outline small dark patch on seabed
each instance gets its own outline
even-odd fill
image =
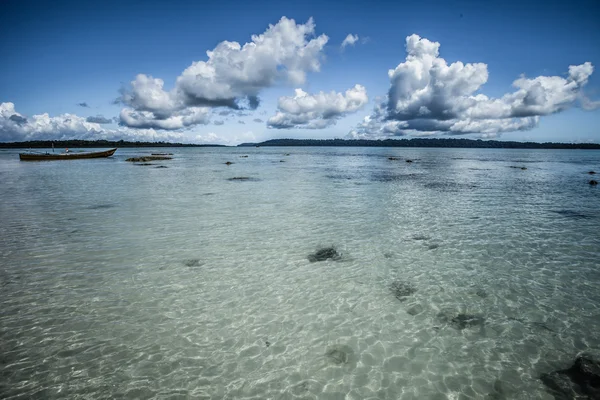
[[[205,264],[203,263],[201,263],[199,259],[189,259],[184,261],[184,265],[191,268],[198,267],[199,267]]]
[[[154,168],[167,168],[169,167],[162,165],[160,165],[156,167]]]
[[[598,185],[598,181],[594,180],[590,180],[589,183],[590,185],[594,186]]]
[[[86,208],[92,210],[102,209],[106,209],[116,207],[116,205],[107,203],[108,204],[103,204],[93,205]]]
[[[437,316],[442,320],[448,322],[455,328],[459,330],[463,330],[467,328],[478,326],[483,326],[485,322],[485,318],[477,315],[467,314],[461,313],[453,317],[448,321],[448,315],[441,313]]]
[[[354,360],[354,351],[349,346],[343,345],[335,345],[328,348],[325,354],[329,361],[337,365],[351,364]]]
[[[308,256],[308,260],[311,262],[315,262],[324,261],[329,259],[334,260],[338,260],[342,257],[336,250],[336,249],[332,247],[323,248]]]
[[[485,290],[481,289],[477,289],[475,293],[478,296],[482,298],[487,298],[488,296],[487,292]]]
[[[415,293],[416,293],[417,289],[415,287],[408,283],[397,280],[390,284],[389,288],[390,290],[398,300],[403,301],[407,300],[407,297]]]
[[[561,210],[551,210],[551,212],[567,217],[578,219],[584,219],[591,218],[591,216],[574,211],[572,210],[565,209]]]
[[[431,237],[422,234],[418,234],[413,236],[413,239],[418,241],[427,240],[431,239]]]
[[[251,177],[233,177],[228,179],[230,181],[259,181],[259,179]]]

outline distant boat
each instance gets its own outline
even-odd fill
[[[19,153],[20,161],[34,161],[57,160],[70,160],[75,159],[98,158],[103,158],[112,156],[118,148],[108,150],[96,152],[77,152],[55,153],[45,153],[35,152],[23,153]]]

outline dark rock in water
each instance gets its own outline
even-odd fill
[[[171,157],[163,156],[144,156],[140,157],[134,157],[126,159],[126,161],[131,162],[143,162],[154,161],[165,160],[169,160],[173,159]]]
[[[566,210],[550,210],[553,212],[560,215],[567,217],[579,219],[585,219],[590,218],[590,216],[585,214],[580,213],[572,210],[564,209]]]
[[[203,265],[203,263],[201,263],[199,259],[188,259],[190,260],[185,260],[184,263],[187,267],[198,267]]]
[[[308,256],[308,260],[311,262],[315,262],[324,261],[328,259],[337,260],[341,258],[340,254],[332,247],[328,247],[330,248],[324,248],[320,249],[316,252]]]
[[[143,166],[147,166],[156,165],[152,163],[138,163],[133,165]]]
[[[231,165],[234,163],[232,162],[229,161],[225,162],[225,165]]]
[[[482,298],[487,298],[488,295],[486,291],[482,289],[477,289],[476,294],[478,296]]]
[[[590,180],[589,183],[589,184],[594,186],[597,185],[598,185],[598,181],[594,180]]]
[[[286,156],[290,156],[290,153],[285,153],[287,154],[283,154]]]
[[[396,160],[400,160],[400,158],[396,157],[388,157],[388,160],[392,160],[392,161]]]
[[[151,153],[152,156],[164,156],[173,155],[173,153]]]
[[[241,155],[240,158],[248,158],[248,155]]]
[[[600,399],[600,361],[591,358],[587,356],[578,356],[573,365],[568,369],[551,372],[552,373],[542,374],[540,378],[544,385],[548,387],[553,395],[558,399],[572,399],[576,398],[589,399]]]
[[[413,161],[414,160],[407,159],[406,162],[408,163],[412,163]]]
[[[156,167],[154,168],[169,168],[167,166],[161,165]]]
[[[423,306],[422,306],[418,304],[407,309],[407,313],[410,315],[414,316],[420,314],[423,310]]]
[[[592,175],[597,173],[594,171],[590,171],[589,170],[588,174]]]
[[[414,238],[412,239],[420,241],[423,240],[429,240],[430,238],[430,237],[420,234],[418,234],[412,237]]]
[[[257,181],[260,179],[249,177],[233,177],[228,179],[230,181]]]
[[[428,247],[429,250],[437,249],[440,245],[436,243],[431,243],[433,244],[429,244]]]
[[[351,364],[355,363],[354,356],[354,351],[349,346],[343,345],[335,345],[328,348],[325,354],[328,359],[333,363],[337,365]]]
[[[113,204],[97,204],[99,205],[95,205],[87,207],[87,209],[93,210],[100,209],[106,209],[115,207],[115,205]]]
[[[265,344],[267,348],[270,347],[271,343],[269,341],[265,341]]]
[[[453,318],[452,318],[451,322],[454,326],[456,328],[460,330],[476,326],[480,326],[484,324],[485,320],[484,318],[479,316],[467,314],[460,314]]]
[[[389,288],[390,290],[398,300],[403,301],[407,300],[407,297],[415,293],[418,290],[410,284],[397,280],[390,284]]]
[[[527,168],[525,167],[521,167],[521,170],[527,170]]]
[[[284,160],[280,160],[280,163],[286,162]]]

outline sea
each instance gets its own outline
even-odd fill
[[[588,183],[600,169],[600,150],[575,150],[318,147],[225,147],[217,148],[123,148],[111,158],[21,163],[17,150],[0,149],[0,399],[553,399],[552,393],[540,378],[543,374],[569,368],[579,354],[600,354],[600,187]],[[134,163],[125,159],[160,152],[173,154],[171,160]]]

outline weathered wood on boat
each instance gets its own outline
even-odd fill
[[[20,161],[34,161],[57,160],[70,160],[75,159],[98,158],[110,157],[114,154],[117,148],[108,150],[96,152],[82,152],[78,153],[74,152],[64,153],[19,153]]]

